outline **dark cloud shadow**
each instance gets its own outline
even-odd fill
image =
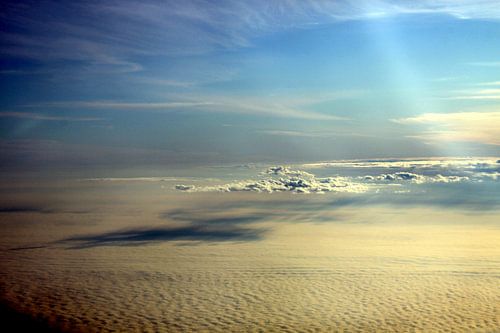
[[[173,221],[203,226],[221,226],[248,225],[266,221],[276,223],[312,223],[345,222],[349,221],[349,216],[345,213],[336,213],[333,208],[355,205],[359,201],[354,198],[339,198],[334,202],[328,201],[320,202],[316,202],[308,200],[276,200],[271,202],[254,200],[215,204],[204,207],[174,209],[161,213],[159,217],[169,221]],[[252,210],[251,213],[247,213],[238,215],[238,209]]]
[[[176,245],[194,245],[202,243],[233,242],[248,242],[263,239],[269,227],[257,226],[260,222],[307,223],[352,223],[352,217],[359,210],[369,206],[382,205],[397,207],[438,207],[446,209],[460,209],[471,212],[490,211],[499,207],[499,201],[497,184],[432,184],[408,187],[411,191],[399,193],[393,190],[389,191],[357,195],[351,194],[341,196],[337,195],[325,197],[321,200],[301,198],[300,200],[283,197],[279,200],[239,200],[214,203],[208,202],[187,207],[179,208],[160,213],[159,217],[175,223],[176,227],[142,228],[115,231],[101,234],[77,236],[61,240],[55,243],[74,249],[79,249],[103,246],[139,246],[157,243],[177,241]],[[35,246],[25,246],[14,250],[36,249]],[[11,211],[19,211],[18,207]]]
[[[335,198],[334,199],[320,200],[314,200],[318,198],[313,195],[309,196],[311,197],[298,199],[297,198],[281,200],[255,200],[237,201],[224,203],[219,206],[220,209],[252,208],[277,209],[277,208],[284,209],[291,212],[298,211],[302,212],[306,211],[313,212],[329,209],[360,205],[365,204],[368,200],[368,194],[342,194],[342,196],[334,194],[329,194]]]
[[[38,246],[28,246],[12,248],[6,249],[9,251],[17,251],[26,250],[41,249],[49,247],[45,245],[40,245]]]
[[[60,241],[59,243],[69,244],[71,249],[79,249],[103,246],[134,246],[173,241],[189,241],[194,244],[198,243],[217,242],[240,242],[255,241],[261,239],[266,230],[234,227],[218,228],[209,228],[197,225],[184,226],[186,227],[170,228],[130,229],[131,230],[117,231],[94,235],[87,235],[68,238]]]
[[[273,216],[272,212],[264,213],[254,213],[250,215],[234,216],[210,216],[210,214],[214,213],[220,214],[223,210],[219,207],[210,207],[212,208],[198,209],[176,209],[161,213],[159,218],[176,221],[193,223],[197,225],[225,225],[248,224],[256,223]]]
[[[87,214],[95,212],[89,209],[71,210],[58,209],[28,205],[24,206],[24,205],[19,206],[15,205],[13,206],[6,206],[0,207],[0,213],[10,214],[9,213],[15,214],[28,213],[51,214],[63,213],[74,214]]]
[[[46,213],[44,214],[52,213],[55,211],[50,209],[40,207],[32,206],[3,206],[5,207],[0,207],[0,213]]]

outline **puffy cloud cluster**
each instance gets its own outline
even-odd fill
[[[223,192],[231,192],[246,191],[271,193],[276,192],[309,193],[344,192],[359,193],[367,191],[367,185],[352,181],[346,177],[335,177],[319,178],[312,174],[299,170],[294,170],[283,166],[269,167],[263,174],[268,177],[257,180],[251,180],[239,181],[221,185],[209,186],[196,186],[176,185],[174,189],[191,192],[208,192],[212,191]]]
[[[413,173],[407,172],[396,172],[398,173],[388,174],[383,174],[377,177],[377,179],[381,180],[394,181],[399,180],[406,181],[423,182],[425,178],[424,176]]]
[[[370,175],[362,177],[364,180],[373,181],[396,182],[402,182],[407,181],[418,184],[431,183],[451,183],[469,180],[469,177],[465,176],[449,175],[445,176],[440,174],[438,174],[431,176],[422,175],[408,172],[398,172],[390,174],[383,174],[376,176],[372,176]]]
[[[269,167],[264,174],[273,175],[291,177],[297,177],[312,178],[316,177],[314,175],[305,171],[299,170],[291,169],[285,166],[272,166],[274,167]]]
[[[484,181],[494,181],[500,179],[500,166],[498,158],[430,158],[426,159],[395,159],[336,161],[307,164],[303,164],[302,167],[308,169],[331,169],[341,173],[347,172],[360,174],[355,170],[369,170],[369,176],[360,175],[356,179],[362,179],[370,183],[377,182],[381,183],[394,182],[408,182],[421,184],[428,183],[449,183],[467,181],[479,182]],[[389,172],[385,171],[388,169],[392,170]]]
[[[473,178],[481,180],[500,180],[500,172],[477,172],[472,175]]]
[[[272,193],[274,192],[315,193],[340,192],[362,193],[372,189],[380,189],[396,185],[400,187],[406,184],[423,184],[495,181],[500,180],[500,167],[497,159],[486,158],[478,159],[457,158],[453,159],[392,160],[377,160],[349,162],[345,161],[301,165],[312,169],[322,167],[322,178],[306,171],[287,166],[272,166],[260,173],[258,179],[237,180],[228,183],[213,185],[215,181],[210,181],[211,185],[177,185],[174,189],[190,192],[238,192],[242,191]],[[342,176],[338,175],[339,171]]]
[[[470,180],[470,178],[466,176],[462,176],[454,175],[445,176],[440,174],[438,174],[432,177],[426,177],[431,180],[429,181],[431,182],[450,183],[466,181]]]

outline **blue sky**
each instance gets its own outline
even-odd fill
[[[124,167],[137,165],[198,164],[273,161],[299,161],[416,156],[473,156],[498,155],[500,151],[500,5],[495,1],[270,1],[89,1],[61,2],[55,1],[7,2],[1,4],[0,99],[0,151],[3,157],[2,166],[103,165]]]

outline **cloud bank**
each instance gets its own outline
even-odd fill
[[[466,181],[470,179],[469,177],[465,176],[455,176],[457,175],[446,176],[439,174],[432,176],[426,176],[409,172],[397,172],[390,174],[383,174],[375,176],[368,175],[360,178],[369,181],[395,182],[410,182],[418,184],[431,183],[453,183],[457,182]]]
[[[265,175],[262,179],[254,180],[243,180],[221,185],[210,186],[176,185],[174,189],[191,192],[236,192],[245,191],[270,193],[277,192],[308,193],[344,192],[351,193],[361,193],[367,191],[367,186],[353,181],[345,177],[335,177],[319,178],[309,173],[299,170],[294,170],[284,166],[269,167],[264,174]]]
[[[500,167],[500,159],[493,157],[485,157],[483,158],[447,158],[399,159],[382,159],[360,160],[348,160],[332,161],[312,163],[301,164],[302,168],[310,169],[325,168],[374,168],[407,169],[449,169],[472,170],[492,169],[495,170]]]
[[[401,186],[433,184],[444,184],[493,181],[500,179],[500,160],[494,158],[472,159],[464,159],[389,160],[345,161],[303,164],[302,168],[317,170],[324,176],[319,176],[303,170],[285,166],[272,166],[260,173],[258,179],[240,180],[224,184],[207,185],[203,186],[180,184],[173,187],[177,190],[188,192],[258,192],[269,193],[280,192],[303,193],[303,194],[337,192],[350,193],[363,193],[371,191],[390,190],[402,191]],[[397,190],[394,186],[398,186]]]

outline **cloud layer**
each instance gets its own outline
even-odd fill
[[[263,178],[256,180],[243,180],[221,185],[209,186],[198,186],[176,185],[174,189],[191,192],[233,192],[246,191],[271,193],[276,192],[309,193],[343,192],[356,193],[361,193],[367,191],[367,186],[350,180],[345,177],[335,177],[319,178],[309,173],[299,170],[294,170],[284,166],[275,166],[266,170]]]
[[[368,181],[397,182],[410,182],[418,184],[431,183],[451,183],[465,181],[469,180],[469,177],[465,176],[458,176],[454,175],[450,176],[444,176],[439,174],[432,176],[426,176],[409,172],[395,172],[397,173],[383,174],[376,176],[368,175],[360,178]]]
[[[302,193],[306,194],[334,192],[355,193],[364,193],[372,190],[377,191],[390,189],[398,191],[402,190],[400,186],[450,183],[494,181],[500,179],[500,160],[494,158],[476,159],[462,159],[408,160],[382,160],[329,162],[309,164],[303,164],[302,168],[318,171],[325,175],[320,177],[307,171],[286,166],[272,166],[261,172],[259,179],[239,180],[224,184],[207,185],[203,186],[179,184],[173,187],[177,190],[189,192],[262,192],[266,193],[281,192]],[[399,187],[394,189],[393,184]]]
[[[408,158],[404,159],[382,159],[360,160],[346,160],[322,162],[301,164],[302,168],[310,169],[325,168],[379,168],[402,169],[421,169],[426,170],[431,169],[476,170],[488,169],[488,170],[500,168],[500,159],[493,157],[487,157],[483,158],[432,158],[412,159]]]

